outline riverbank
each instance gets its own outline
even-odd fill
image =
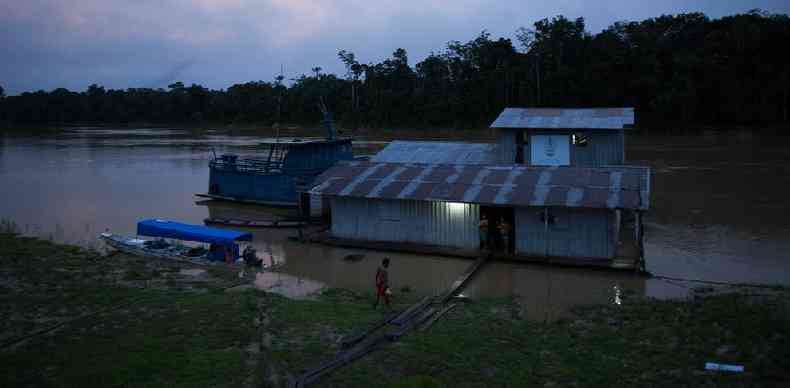
[[[5,319],[0,322],[0,355],[2,386],[245,386],[278,385],[338,352],[342,337],[381,318],[385,312],[371,309],[372,296],[332,288],[305,300],[292,300],[273,294],[235,287],[250,280],[227,268],[207,268],[147,260],[119,254],[107,257],[88,250],[0,233],[0,308]],[[778,289],[697,289],[687,301],[657,301],[624,294],[619,305],[578,307],[570,319],[547,323],[524,320],[525,306],[519,306],[514,299],[478,300],[454,308],[426,332],[418,331],[330,375],[319,386],[507,386],[701,385],[706,384],[779,386],[789,384],[790,356],[790,291]],[[703,369],[707,361],[745,365],[745,373],[708,372]],[[403,309],[420,297],[397,289],[394,310]]]

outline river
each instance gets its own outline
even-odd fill
[[[206,192],[211,152],[253,154],[261,135],[220,130],[194,131],[175,129],[113,129],[71,128],[39,135],[11,132],[0,135],[0,220],[13,223],[25,234],[99,249],[98,234],[106,230],[122,234],[134,234],[137,219],[164,218],[200,224],[212,211],[242,215],[262,210],[198,199],[193,194]],[[629,133],[625,144],[628,163],[652,166],[651,207],[646,219],[645,252],[648,272],[661,276],[722,282],[790,285],[790,176],[789,172],[790,146],[783,137],[765,137],[737,131],[712,131],[688,135]],[[594,303],[625,303],[633,295],[662,298],[685,297],[694,283],[640,277],[629,273],[525,264],[489,263],[463,293],[470,297],[516,297],[529,319],[548,320],[563,316],[572,306]],[[290,241],[296,231],[285,229],[251,229],[258,252],[280,265],[278,272],[284,277],[301,279],[305,283],[371,292],[374,271],[383,256],[392,258],[391,279],[395,291],[428,294],[443,290],[470,264],[469,260],[338,248]],[[459,133],[406,131],[358,135],[354,153],[369,154],[384,146],[390,138],[453,138]],[[460,133],[464,140],[490,139],[490,132]],[[364,254],[363,260],[350,261],[343,259],[350,254]]]

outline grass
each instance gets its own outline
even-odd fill
[[[175,277],[178,271],[166,263],[159,263],[151,269],[151,262],[118,255],[109,260],[75,247],[59,245],[46,241],[0,234],[0,259],[2,272],[0,298],[4,319],[0,321],[0,343],[5,344],[0,354],[0,386],[98,386],[211,387],[253,385],[258,380],[253,372],[257,364],[257,356],[251,356],[251,349],[257,350],[257,296],[253,293],[225,293],[221,290],[234,281],[234,274],[218,272],[212,280],[196,288]],[[168,281],[172,282],[172,287],[164,286]]]
[[[224,292],[239,281],[236,272],[213,268],[198,282],[180,274],[177,263],[160,263],[117,254],[109,258],[82,249],[0,233],[0,344],[0,386],[70,386],[221,387],[282,385],[288,376],[295,376],[338,353],[341,338],[380,319],[388,312],[372,309],[373,296],[332,288],[310,300],[295,300],[256,291]],[[787,288],[717,294],[703,290],[690,300],[660,301],[627,296],[623,305],[579,306],[571,318],[547,324],[523,320],[520,307],[511,299],[480,300],[454,308],[426,332],[415,331],[324,378],[319,386],[354,387],[621,386],[787,386],[790,382],[790,300]],[[745,365],[746,373],[705,372],[705,361]],[[420,299],[418,295],[402,294],[393,309],[400,310]]]
[[[704,297],[691,301],[634,300],[624,306],[591,306],[579,309],[574,319],[545,324],[521,320],[515,312],[519,307],[507,300],[486,300],[454,309],[427,332],[413,332],[402,340],[357,362],[333,375],[324,382],[327,386],[368,386],[372,380],[383,386],[442,386],[451,387],[522,386],[629,386],[699,385],[712,384],[718,386],[781,386],[790,382],[790,353],[788,296],[784,294],[759,296],[734,293]],[[704,372],[704,364],[709,361],[745,365],[747,373],[739,374]],[[303,332],[312,332],[331,323],[312,315],[312,330],[303,328]],[[288,350],[305,357],[307,345],[300,348],[291,342]],[[291,366],[299,370],[301,365],[297,362]]]

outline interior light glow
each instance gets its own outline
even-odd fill
[[[448,202],[447,205],[450,213],[454,215],[460,215],[464,213],[466,206],[464,203]]]

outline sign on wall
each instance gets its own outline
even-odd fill
[[[569,137],[566,135],[534,135],[531,140],[531,164],[542,166],[566,166],[570,164],[569,151]]]

